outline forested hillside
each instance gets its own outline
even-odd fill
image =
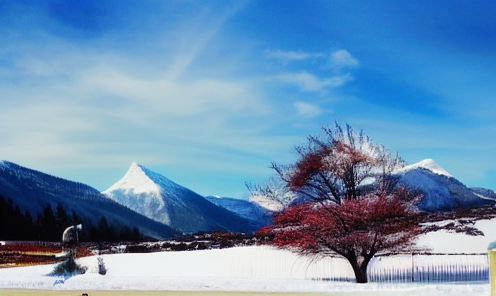
[[[0,195],[0,240],[56,241],[60,241],[64,230],[68,227],[75,224],[82,224],[83,228],[80,239],[85,241],[100,242],[105,241],[109,242],[122,241],[139,241],[144,238],[136,226],[132,229],[126,226],[122,227],[116,227],[116,225],[109,224],[106,218],[102,216],[96,225],[79,217],[76,211],[72,210],[68,213],[60,203],[54,210],[49,204],[45,206],[42,213],[38,213],[34,218],[28,209],[23,213],[18,206],[14,206],[12,199]]]

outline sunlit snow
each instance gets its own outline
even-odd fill
[[[330,260],[312,261],[289,252],[274,249],[270,247],[240,247],[230,249],[177,252],[170,252],[139,254],[119,254],[102,256],[108,270],[106,275],[98,275],[97,270],[97,256],[79,259],[80,264],[89,268],[86,274],[67,278],[46,276],[55,265],[0,269],[0,288],[75,290],[190,290],[203,291],[207,290],[224,291],[308,292],[366,292],[377,291],[379,296],[381,291],[396,291],[395,295],[464,295],[488,295],[489,287],[488,282],[437,283],[433,284],[397,283],[372,283],[365,285],[356,284],[352,282],[315,280],[323,275],[332,279],[333,273],[348,274],[352,279],[352,270],[344,260]]]
[[[394,295],[454,295],[458,296],[475,295],[489,295],[490,288],[487,281],[447,283],[371,283],[363,285],[353,283],[353,273],[347,262],[342,259],[332,259],[314,260],[285,251],[265,246],[195,251],[102,255],[105,265],[108,270],[106,275],[98,275],[97,256],[82,258],[77,261],[88,268],[87,274],[66,278],[45,276],[53,269],[53,265],[0,269],[0,288],[84,290],[190,290],[290,292],[376,292],[378,296],[385,292],[394,292]],[[478,258],[462,255],[438,258],[437,256],[413,258],[403,256],[377,258],[372,261],[370,266],[376,270],[369,275],[374,278],[393,276],[403,265],[409,265],[412,260],[419,261],[413,277],[417,279],[434,270],[427,265],[437,261],[444,266],[457,265],[459,269],[474,268],[474,273],[484,273],[487,280],[487,260],[485,255],[489,242],[496,240],[495,220],[480,220],[475,225],[485,233],[485,237],[476,237],[442,231],[431,233],[421,238],[418,243],[428,245],[433,253],[481,253]],[[321,278],[340,278],[341,281],[325,281]],[[342,282],[344,278],[352,282]],[[411,268],[406,268],[407,274]]]
[[[439,165],[432,159],[426,159],[412,165],[408,165],[396,171],[396,173],[400,173],[413,170],[420,168],[426,169],[440,175],[443,175],[448,177],[452,177],[452,175],[450,174],[443,168]]]
[[[165,209],[166,205],[162,197],[162,192],[160,187],[155,181],[151,179],[147,173],[152,173],[136,163],[133,163],[123,178],[118,181],[108,189],[102,193],[117,202],[145,215],[147,217],[159,222],[169,225],[170,223],[170,218]],[[161,182],[170,186],[168,180],[161,180]],[[156,213],[162,213],[158,218]]]

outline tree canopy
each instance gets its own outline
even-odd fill
[[[338,123],[334,128],[324,127],[322,135],[309,137],[306,145],[295,147],[300,157],[294,164],[284,166],[273,163],[272,167],[285,184],[287,190],[295,193],[298,197],[274,218],[273,225],[263,228],[260,232],[274,234],[274,245],[283,248],[296,249],[299,253],[321,256],[341,256],[347,259],[354,270],[357,282],[367,282],[367,265],[376,253],[396,253],[410,250],[417,236],[422,233],[414,203],[419,197],[403,186],[399,186],[393,172],[405,164],[399,156],[388,151],[384,146],[375,144],[362,132],[356,132],[348,125],[343,129]]]

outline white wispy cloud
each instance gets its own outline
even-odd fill
[[[347,50],[341,49],[340,50],[336,50],[332,52],[331,51],[330,58],[331,66],[340,69],[347,67],[356,67],[359,65],[359,61],[350,54]]]
[[[333,88],[338,87],[353,79],[353,77],[349,74],[347,74],[329,77],[319,77],[310,73],[303,71],[304,72],[292,73],[288,73],[282,74],[277,76],[276,79],[282,82],[295,85],[300,88],[301,91],[306,92],[319,92],[324,91],[328,88]]]
[[[317,105],[304,102],[296,102],[293,104],[296,109],[299,116],[310,117],[314,117],[320,115],[322,112],[321,108]]]
[[[269,50],[265,52],[266,56],[270,58],[273,58],[280,61],[284,63],[287,63],[293,61],[301,61],[309,59],[326,57],[325,56],[325,55],[321,53],[312,53],[300,51],[286,51],[278,49],[276,50]]]
[[[357,67],[359,64],[358,60],[351,55],[347,50],[341,49],[332,51],[328,54],[304,52],[305,51],[289,51],[277,50],[267,51],[266,54],[268,57],[277,59],[285,64],[292,61],[298,61],[303,62],[310,59],[318,59],[321,63],[319,74],[312,73],[307,70],[297,71],[286,71],[282,74],[276,76],[276,80],[288,84],[296,85],[302,92],[322,92],[329,88],[336,88],[354,79],[347,69]],[[322,74],[322,69],[328,69],[332,68],[331,76]],[[312,65],[308,65],[308,69],[315,69],[314,62]],[[303,63],[299,66],[304,68],[308,64]]]
[[[294,61],[303,61],[313,59],[322,59],[323,63],[327,60],[331,67],[340,70],[344,68],[353,68],[359,66],[359,61],[354,57],[348,51],[344,49],[339,49],[331,51],[329,54],[326,54],[318,52],[308,52],[302,51],[282,50],[279,49],[275,50],[269,50],[265,52],[266,56],[280,61],[284,63],[288,63]]]
[[[168,74],[168,78],[176,78],[180,77],[194,61],[212,39],[224,25],[231,18],[244,7],[245,3],[242,1],[236,3],[234,2],[229,5],[226,5],[216,13],[214,14],[209,10],[204,11],[195,17],[188,20],[182,26],[176,28],[176,53],[172,63],[167,70]],[[172,32],[166,32],[169,34]]]

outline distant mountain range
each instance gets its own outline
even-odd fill
[[[237,214],[238,215],[248,220],[254,229],[258,229],[262,227],[271,223],[273,213],[262,206],[256,202],[233,198],[216,196],[207,196],[206,199],[215,204]]]
[[[102,193],[87,185],[59,178],[5,161],[0,161],[0,194],[9,198],[24,211],[29,210],[34,218],[48,204],[54,208],[60,204],[69,212],[74,209],[81,218],[95,223],[102,217],[106,217],[109,222],[129,227],[138,227],[145,235],[156,238],[167,238],[183,233],[192,233],[208,231],[224,230],[236,232],[251,232],[269,223],[276,208],[265,200],[254,199],[249,201],[225,197],[208,196],[204,197],[134,162],[123,178]],[[423,196],[418,206],[422,211],[438,211],[492,204],[496,203],[496,194],[493,190],[481,188],[468,188],[432,160],[429,159],[407,166],[395,172],[401,183],[422,192]]]
[[[0,194],[9,199],[24,212],[28,210],[34,218],[37,213],[43,212],[43,208],[50,204],[54,210],[60,203],[68,213],[75,211],[80,218],[96,225],[101,217],[105,217],[109,222],[115,225],[126,226],[131,228],[136,227],[144,234],[153,238],[162,238],[175,236],[177,231],[163,224],[152,220],[108,198],[97,190],[87,185],[59,178],[5,161],[0,161]]]

